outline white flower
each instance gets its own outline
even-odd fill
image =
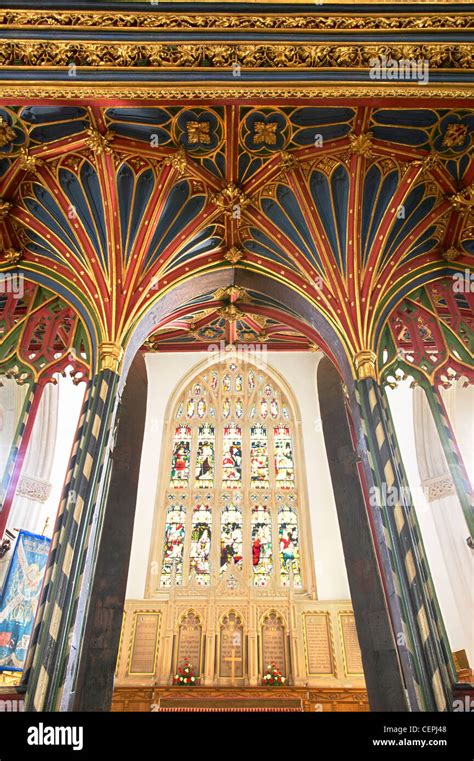
[[[195,677],[191,677],[191,681],[194,682],[195,681]]]

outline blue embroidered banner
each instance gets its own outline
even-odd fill
[[[21,530],[19,534],[2,593],[0,605],[0,671],[22,671],[26,656],[33,626],[51,541],[49,538]]]

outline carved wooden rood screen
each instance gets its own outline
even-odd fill
[[[333,710],[342,705],[349,710],[451,710],[456,673],[389,405],[389,390],[407,378],[424,393],[462,513],[468,546],[473,547],[472,486],[446,405],[444,389],[473,383],[474,139],[472,9],[465,3],[394,3],[324,6],[266,4],[203,3],[196,12],[124,0],[104,10],[51,0],[43,7],[0,9],[0,375],[21,387],[18,420],[6,446],[0,525],[7,559],[9,523],[45,388],[67,373],[85,392],[51,539],[51,549],[22,673],[12,677],[31,711],[72,710],[93,700],[81,680],[97,634],[91,610],[126,609],[122,626],[111,625],[109,646],[118,650],[113,709],[182,710],[192,688],[214,709],[274,709],[262,680],[270,666],[285,680],[272,694],[280,710]],[[124,600],[130,548],[123,548],[123,567],[109,568],[102,526],[113,508],[107,495],[125,469],[116,452],[128,376],[138,353],[166,355],[205,351],[208,359],[178,383],[168,409],[149,553],[149,569],[142,600]],[[306,469],[297,400],[267,359],[266,352],[321,352],[333,363],[347,432],[335,487],[358,490],[350,515],[337,505],[352,600],[318,600],[317,557],[313,559]],[[109,664],[96,669],[103,688],[103,710],[109,710],[115,674]],[[182,688],[171,683],[185,662],[191,664],[196,686]],[[110,601],[102,599],[94,568],[110,570]],[[371,644],[367,622],[376,618],[380,642]],[[355,537],[368,551],[360,564],[353,554]],[[389,488],[400,496],[394,505],[379,497]],[[328,403],[325,435],[338,414]]]

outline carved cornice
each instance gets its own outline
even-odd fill
[[[0,14],[0,25],[26,27],[58,27],[74,29],[85,28],[140,30],[197,30],[222,29],[231,30],[254,29],[258,30],[335,31],[360,31],[369,30],[392,31],[408,29],[412,31],[429,30],[462,30],[474,28],[474,14],[447,15],[440,12],[420,15],[404,14],[395,15],[391,13],[368,15],[299,14],[295,15],[273,14],[258,15],[252,14],[210,14],[140,13],[117,13],[90,11],[59,11],[53,12],[41,10],[2,10]]]
[[[227,68],[232,71],[237,63],[243,68],[267,68],[304,69],[369,67],[371,59],[379,57],[395,60],[422,60],[428,63],[430,70],[443,69],[472,69],[474,60],[474,46],[470,44],[437,43],[421,44],[391,43],[380,45],[370,43],[320,44],[300,42],[284,43],[242,43],[156,42],[136,43],[111,41],[74,41],[8,40],[0,40],[0,66],[17,67],[28,66],[69,66],[72,62],[77,66],[88,66],[106,68],[127,68],[132,66],[168,68],[184,67]]]
[[[474,97],[474,83],[462,85],[441,84],[428,87],[409,84],[388,82],[384,84],[367,82],[363,84],[347,81],[335,84],[334,82],[322,82],[315,86],[302,87],[299,83],[283,85],[266,82],[248,86],[240,86],[233,82],[219,86],[214,85],[193,87],[174,85],[164,88],[161,82],[154,85],[94,84],[89,83],[79,84],[42,82],[37,85],[28,80],[21,84],[16,81],[0,81],[0,97],[15,99],[51,98],[55,100],[69,100],[79,98],[138,100],[195,100],[240,99],[248,98],[259,99],[292,98],[306,100],[317,98],[339,98],[343,97],[360,98],[383,98],[387,100],[394,98],[441,99],[450,101]]]

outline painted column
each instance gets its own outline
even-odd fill
[[[451,475],[466,521],[470,536],[474,539],[474,523],[473,492],[472,487],[456,438],[448,413],[438,387],[425,386],[424,390],[430,407],[444,453]]]
[[[65,676],[65,664],[71,644],[73,630],[81,631],[85,624],[85,610],[81,607],[78,615],[78,603],[84,579],[89,583],[95,566],[97,543],[105,501],[112,426],[116,414],[118,371],[122,350],[114,345],[103,344],[101,348],[102,367],[87,388],[55,529],[39,607],[24,674],[24,682],[27,686],[25,706],[28,711],[51,711],[57,709],[61,689]]]
[[[0,540],[4,533],[22,470],[23,464],[32,433],[44,386],[42,383],[31,383],[25,397],[7,462],[1,488],[2,493],[0,515]]]
[[[375,356],[363,351],[356,359],[359,380],[356,384],[356,391],[370,463],[370,508],[380,513],[384,529],[384,540],[387,547],[395,589],[402,617],[403,630],[397,637],[397,646],[409,651],[409,664],[406,658],[401,659],[406,680],[414,682],[423,710],[450,711],[452,697],[451,688],[456,678],[449,646],[430,574],[408,483],[402,461],[385,394],[375,380]]]

